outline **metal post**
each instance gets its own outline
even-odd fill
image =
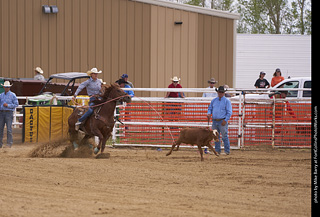
[[[242,130],[241,145],[241,147],[244,147],[244,132],[245,124],[244,126],[245,114],[245,103],[246,105],[245,100],[245,92],[243,92],[243,107],[242,114],[243,112],[241,124]]]
[[[275,136],[275,105],[276,105],[275,101],[275,97],[273,97],[273,105],[272,120],[272,148],[274,148]]]
[[[241,125],[242,127],[242,122],[243,114],[241,113],[242,111],[241,107],[242,105],[242,98],[240,93],[239,98],[239,106],[238,113],[239,111],[238,124],[238,148],[239,148],[243,147],[241,145],[241,139],[243,136],[242,132],[241,132],[242,130]]]

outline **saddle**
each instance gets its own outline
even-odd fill
[[[101,110],[101,106],[97,107],[94,108],[94,112],[93,114],[95,119],[102,121],[105,125],[109,128],[114,125],[115,121],[113,123],[109,123],[106,119],[99,114],[100,110]],[[78,117],[80,117],[85,114],[88,110],[90,108],[86,107],[81,107],[83,108],[78,108]],[[84,120],[80,126],[80,129],[82,129],[82,127],[90,117],[90,115],[88,118]]]

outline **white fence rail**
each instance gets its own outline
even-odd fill
[[[311,98],[305,98],[299,99],[295,98],[279,99],[259,99],[247,98],[245,97],[247,93],[266,94],[270,94],[270,89],[228,89],[228,93],[239,96],[234,98],[230,98],[232,104],[237,104],[239,116],[237,122],[229,125],[229,129],[237,129],[238,135],[237,145],[233,148],[239,148],[244,145],[244,128],[260,128],[264,129],[273,128],[277,125],[311,126],[311,122],[300,122],[282,123],[270,121],[262,124],[260,123],[244,123],[245,107],[243,105],[247,103],[262,104],[273,104],[277,102],[294,102],[311,103]],[[210,103],[212,98],[193,97],[179,98],[149,97],[133,97],[132,102],[175,102],[187,104],[190,103]],[[201,88],[130,88],[130,90],[138,91],[173,92],[189,92],[194,93],[215,92],[215,89]],[[205,123],[201,122],[197,123],[179,122],[166,122],[166,127],[176,127],[187,126],[204,127],[209,126]],[[72,96],[58,96],[46,97],[42,96],[28,97],[23,97],[19,96],[18,99],[22,99],[26,100],[35,99],[50,100],[54,97],[58,100],[71,100]],[[19,105],[14,112],[14,118],[13,123],[14,127],[18,127],[22,125],[23,114],[19,112],[22,108],[22,105]],[[114,129],[112,138],[115,145],[129,145],[117,142],[117,137],[126,136],[121,133],[116,133],[120,131],[121,127],[117,121]],[[139,125],[160,125],[165,122],[145,122],[147,121],[137,122],[127,121],[123,123],[128,126]],[[282,88],[281,91],[311,91],[311,88]],[[156,145],[150,145],[159,147],[167,147],[160,144]],[[88,97],[77,97],[77,99],[88,99]],[[143,144],[130,144],[136,146],[143,146]],[[145,144],[147,147],[151,144]],[[275,132],[273,132],[273,136],[275,136]],[[272,142],[275,138],[271,138]],[[122,88],[125,90],[129,88]],[[117,116],[120,114],[114,114]]]

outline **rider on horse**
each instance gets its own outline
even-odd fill
[[[83,121],[87,118],[93,113],[93,109],[90,107],[94,105],[95,95],[100,94],[101,86],[101,81],[102,80],[98,79],[98,74],[102,73],[102,71],[98,71],[97,68],[92,68],[91,70],[86,73],[91,77],[89,79],[81,83],[77,89],[74,95],[73,99],[74,101],[80,91],[86,87],[87,93],[89,95],[90,99],[89,104],[89,108],[87,112],[80,118],[78,120],[75,124],[76,131],[77,130],[78,130]]]

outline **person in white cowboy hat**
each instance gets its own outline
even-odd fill
[[[5,125],[6,125],[7,129],[7,147],[11,148],[12,144],[13,144],[12,131],[13,113],[14,109],[18,106],[18,100],[15,93],[14,93],[10,91],[10,87],[12,86],[9,81],[5,81],[3,85],[1,84],[4,88],[4,92],[0,94],[0,148],[2,148],[3,142],[3,133]]]
[[[34,69],[35,73],[34,80],[46,81],[45,80],[45,79],[43,75],[43,70],[39,67],[37,67]]]
[[[86,87],[87,93],[89,96],[90,97],[89,106],[92,106],[94,105],[93,100],[95,100],[95,97],[93,96],[100,94],[101,86],[102,83],[100,79],[98,79],[98,74],[100,74],[103,72],[98,70],[97,68],[92,68],[91,70],[87,71],[87,73],[90,77],[89,79],[81,83],[77,89],[74,95],[73,100],[75,100],[77,96],[81,91],[83,89]],[[90,107],[89,107],[88,111],[80,118],[78,120],[76,124],[75,125],[76,130],[78,130],[82,122],[87,118],[93,113],[93,109]]]
[[[209,87],[207,87],[207,89],[211,89],[214,90],[215,86],[215,84],[218,82],[213,78],[212,77],[209,81],[208,79]],[[214,98],[218,96],[217,92],[209,92],[207,93],[203,93],[202,97],[209,97]]]
[[[180,78],[176,77],[178,76],[173,76],[175,77],[171,78],[172,84],[169,85],[168,88],[181,88],[183,87],[179,84]],[[167,98],[177,98],[179,97],[179,93],[177,92],[167,92],[166,96],[164,97]],[[180,97],[184,98],[184,95],[182,91],[180,94]]]

